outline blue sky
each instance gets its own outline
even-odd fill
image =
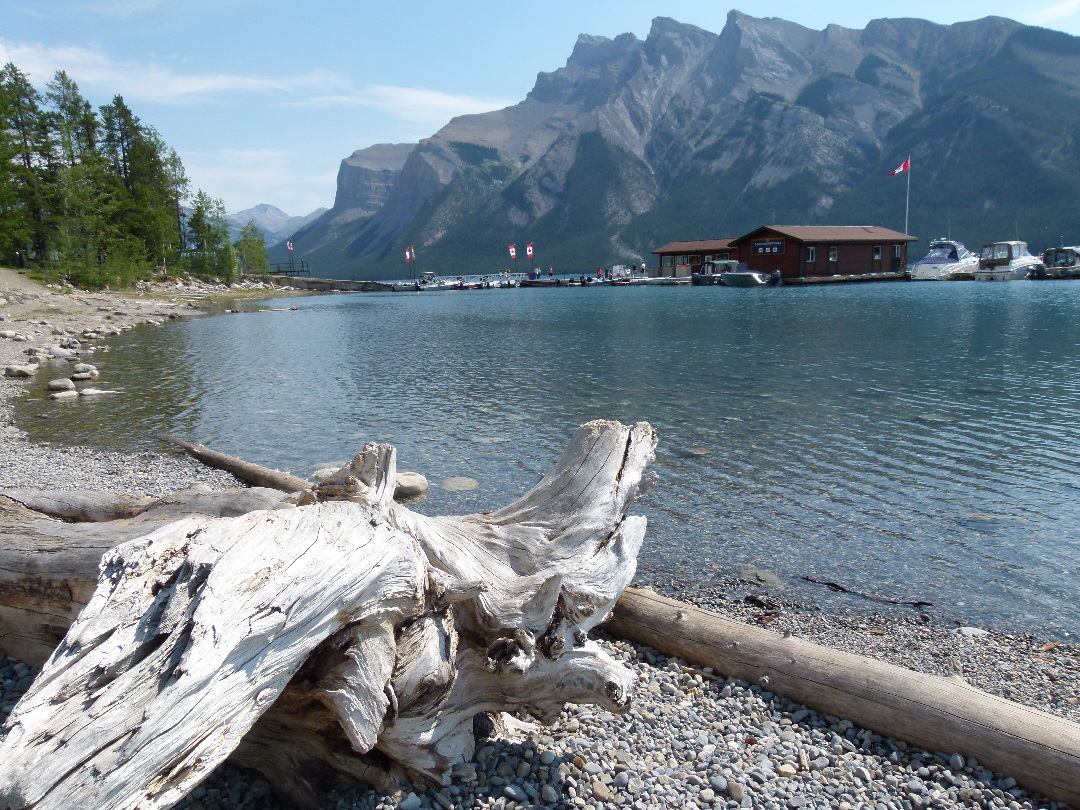
[[[229,212],[268,202],[295,216],[332,204],[339,161],[357,149],[384,142],[412,142],[434,133],[454,115],[497,109],[523,100],[539,73],[563,67],[580,33],[612,37],[628,32],[644,39],[654,17],[663,16],[719,33],[732,6],[699,0],[522,0],[450,2],[443,0],[325,0],[288,3],[278,0],[5,0],[0,7],[0,63],[13,62],[41,89],[58,69],[64,69],[94,105],[104,104],[117,93],[180,154],[193,185],[222,200]],[[756,17],[781,17],[817,30],[833,23],[856,29],[879,17],[918,17],[946,24],[995,14],[1080,35],[1080,0],[1037,0],[1025,7],[1003,0],[912,0],[908,2],[768,0],[738,8]]]

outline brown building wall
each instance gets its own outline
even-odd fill
[[[906,244],[890,242],[803,242],[790,237],[777,237],[766,240],[755,240],[739,246],[739,259],[745,262],[750,269],[768,273],[779,268],[784,279],[804,276],[859,275],[871,273],[890,272],[906,268]],[[755,251],[754,242],[762,243],[762,249],[769,247],[771,242],[783,242],[781,253],[767,253]],[[894,247],[897,243],[900,247],[900,259],[894,264]],[[880,249],[880,258],[875,258],[875,246]],[[835,261],[830,261],[830,255],[835,256]],[[813,261],[808,260],[812,254]]]

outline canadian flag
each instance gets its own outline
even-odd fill
[[[533,255],[533,247],[531,243],[529,243],[526,247],[526,251],[527,257],[531,258]]]
[[[415,247],[411,245],[409,250],[411,255],[411,260],[415,262],[416,258]]]
[[[890,176],[896,175],[903,172],[910,170],[910,158],[908,158],[897,168],[891,172],[890,171]]]
[[[510,258],[516,260],[516,249],[515,245],[511,245],[510,244],[509,249]]]
[[[293,253],[293,244],[291,239],[287,239],[286,243],[287,249],[287,250],[290,254]]]
[[[410,262],[411,258],[410,252],[410,248],[406,248],[405,251],[405,262],[408,263]]]

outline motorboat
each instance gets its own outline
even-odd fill
[[[768,273],[746,269],[730,271],[720,273],[720,281],[724,286],[741,287],[775,286],[781,283],[781,273],[778,269]]]
[[[1003,241],[985,245],[980,253],[979,266],[973,274],[976,281],[1002,281],[1026,279],[1046,270],[1041,259],[1029,253],[1026,243],[1021,241]]]
[[[1063,279],[1080,278],[1080,247],[1074,246],[1051,248],[1044,252],[1042,258],[1046,278]]]
[[[929,253],[913,265],[909,271],[909,279],[914,280],[971,280],[979,266],[979,256],[968,251],[962,242],[942,238],[931,242]]]
[[[714,285],[722,283],[720,277],[723,272],[735,272],[746,268],[746,264],[740,264],[737,260],[713,259],[702,264],[700,270],[691,274],[691,285]]]

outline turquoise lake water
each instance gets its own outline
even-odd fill
[[[431,514],[463,513],[498,507],[528,490],[543,475],[580,423],[595,418],[650,421],[658,431],[657,487],[635,508],[650,519],[638,581],[704,586],[732,578],[739,567],[752,564],[778,574],[791,595],[827,606],[880,610],[882,606],[805,581],[806,576],[890,599],[934,602],[940,614],[981,625],[1080,632],[1080,418],[1080,282],[862,284],[811,288],[572,288],[306,297],[264,306],[297,306],[296,312],[249,311],[134,331],[112,341],[112,352],[95,355],[102,388],[123,389],[122,395],[56,403],[35,387],[19,405],[19,424],[37,439],[131,451],[163,448],[156,437],[170,434],[298,475],[350,458],[370,439],[396,444],[401,468],[423,472],[436,486],[417,510]],[[476,478],[477,490],[449,493],[436,485],[452,475]]]

